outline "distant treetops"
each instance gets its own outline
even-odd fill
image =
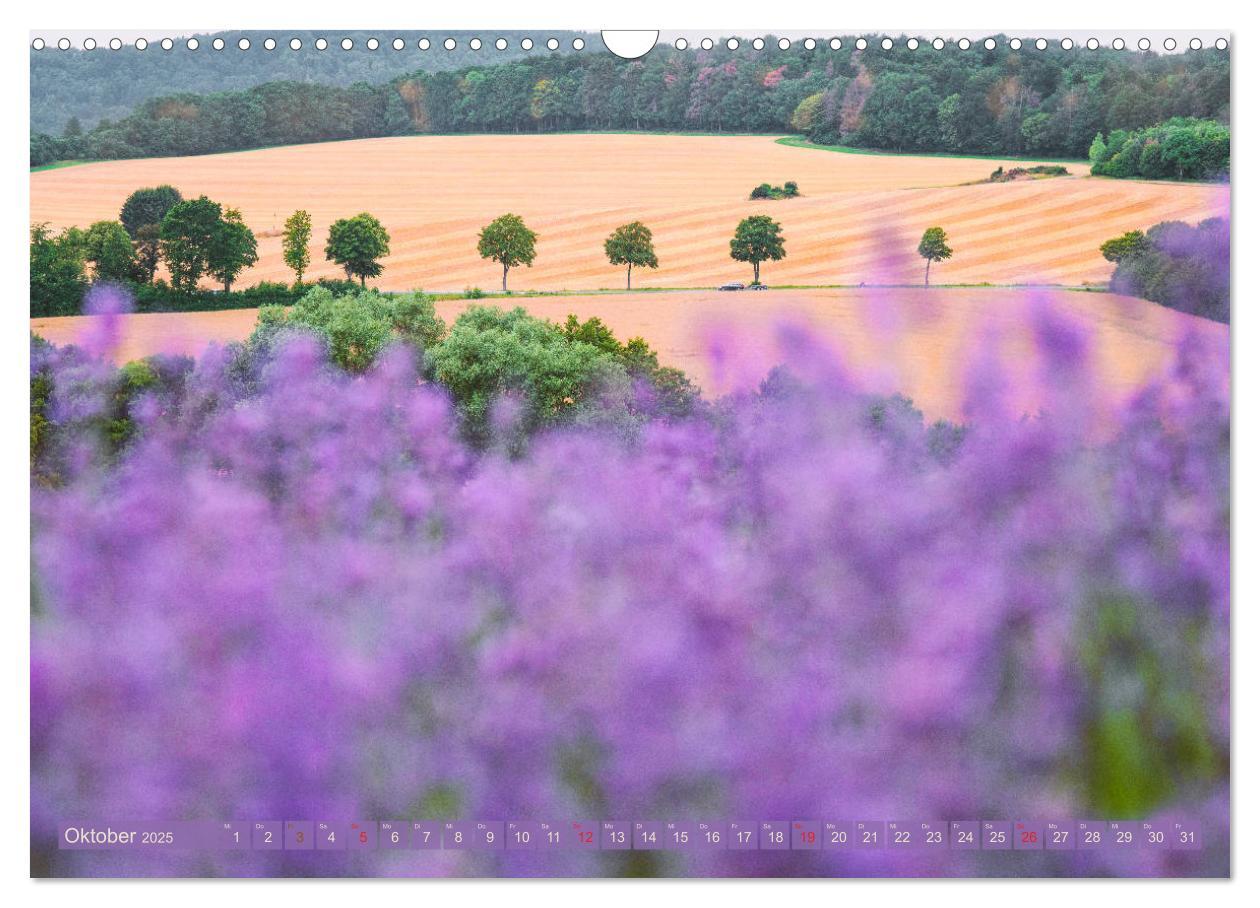
[[[118,221],[98,221],[85,230],[70,228],[56,236],[43,224],[31,226],[31,294],[33,315],[75,314],[88,284],[94,281],[128,282],[135,285],[154,285],[158,264],[165,263],[171,286],[157,281],[152,292],[183,298],[197,294],[201,279],[211,277],[229,294],[240,272],[258,261],[257,239],[237,210],[203,196],[185,200],[176,188],[166,185],[133,191],[123,206]],[[384,272],[383,259],[390,254],[390,234],[374,215],[364,212],[331,223],[324,248],[325,259],[343,268],[347,281],[357,279],[361,287]],[[523,265],[530,268],[536,259],[539,236],[518,214],[508,213],[495,218],[480,231],[477,244],[478,255],[501,265],[501,288],[507,293],[510,269]],[[782,225],[767,214],[754,214],[739,221],[729,242],[730,259],[752,265],[754,285],[761,285],[761,264],[787,258]],[[609,264],[626,269],[626,289],[632,289],[633,268],[659,268],[652,230],[639,220],[617,226],[603,242]],[[282,234],[282,260],[296,275],[295,291],[301,287],[311,263],[312,218],[308,211],[297,210],[286,219]],[[943,228],[928,228],[917,250],[927,261],[924,283],[928,283],[931,265],[952,256]],[[797,194],[796,185],[789,181],[779,193]]]

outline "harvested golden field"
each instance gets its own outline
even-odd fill
[[[128,193],[139,187],[170,183],[187,196],[203,195],[239,209],[259,238],[260,262],[237,280],[240,287],[262,280],[293,280],[282,261],[280,231],[294,209],[308,209],[314,221],[311,277],[341,276],[322,256],[327,227],[335,219],[368,210],[382,220],[393,240],[378,286],[387,289],[457,290],[470,286],[498,288],[500,268],[476,255],[477,231],[500,213],[517,213],[540,235],[534,267],[514,269],[509,285],[518,290],[623,288],[624,270],[607,264],[602,241],[619,224],[640,219],[653,230],[661,268],[635,275],[639,287],[695,287],[751,278],[750,267],[730,260],[728,242],[738,220],[752,213],[769,213],[783,224],[788,258],[764,265],[763,279],[774,286],[921,282],[923,265],[914,252],[926,226],[944,226],[956,254],[933,268],[934,283],[1078,283],[1106,281],[1111,269],[1097,248],[1107,238],[1168,219],[1195,221],[1228,211],[1228,188],[1200,185],[1135,182],[1088,178],[1085,165],[1071,165],[1071,178],[964,186],[1019,162],[969,158],[848,154],[778,145],[772,137],[574,134],[529,136],[404,137],[297,146],[209,156],[108,162],[31,173],[31,220],[62,227],[115,218]],[[756,184],[798,181],[802,197],[776,201],[748,201]]]
[[[1035,295],[1086,326],[1095,358],[1095,388],[1102,399],[1117,401],[1170,362],[1176,341],[1189,329],[1203,332],[1215,343],[1228,346],[1229,327],[1173,311],[1143,300],[1102,293],[992,289],[880,289],[868,288],[728,293],[705,291],[560,296],[484,301],[499,306],[522,305],[532,313],[560,323],[570,312],[583,319],[598,315],[622,340],[641,335],[659,352],[662,362],[686,370],[710,395],[755,382],[782,359],[775,328],[785,322],[811,324],[862,377],[862,385],[873,391],[906,393],[931,418],[961,415],[961,378],[978,345],[996,343],[1014,374],[1026,374],[1035,367],[1026,318]],[[214,312],[125,315],[122,343],[116,357],[121,362],[160,352],[197,353],[208,343],[244,339],[254,327],[257,309]],[[56,344],[73,343],[89,316],[31,319],[31,329]],[[718,373],[711,367],[710,342],[715,335],[744,367],[739,373]],[[438,303],[439,313],[450,323],[470,302],[459,300]],[[1038,401],[1017,390],[1013,403],[1026,412],[1036,411]]]

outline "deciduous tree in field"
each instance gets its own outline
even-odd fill
[[[618,227],[605,241],[605,250],[610,263],[614,265],[626,265],[627,290],[631,289],[631,270],[633,266],[657,268],[659,263],[655,253],[651,230],[639,221],[635,221]]]
[[[181,193],[170,185],[138,189],[128,197],[121,210],[119,219],[135,246],[137,275],[143,282],[151,282],[157,267],[160,251],[160,227],[165,217],[174,206],[184,200]]]
[[[761,262],[769,260],[777,261],[787,257],[780,224],[767,215],[754,215],[740,221],[730,242],[730,255],[732,259],[753,264],[754,273],[753,284],[760,284],[759,270]]]
[[[230,292],[232,283],[241,270],[255,263],[258,257],[256,239],[252,231],[244,224],[240,211],[234,208],[228,208],[224,212],[212,238],[207,254],[207,273],[223,283],[225,292]]]
[[[283,257],[286,265],[295,271],[297,283],[301,283],[304,274],[310,263],[309,243],[312,231],[310,214],[304,210],[297,210],[285,222],[283,238]]]
[[[84,259],[93,264],[94,276],[96,280],[119,281],[131,279],[136,271],[135,252],[131,239],[123,225],[116,221],[100,221],[91,225],[84,235]]]
[[[368,213],[364,212],[347,219],[338,220],[330,227],[328,240],[325,249],[326,258],[342,267],[349,278],[359,277],[362,286],[366,286],[366,277],[378,277],[384,269],[379,260],[389,254],[389,235],[378,219]]]
[[[946,244],[947,236],[942,227],[929,227],[924,233],[918,248],[918,254],[927,260],[924,285],[926,288],[929,283],[930,266],[935,261],[942,261],[951,257],[954,251]]]
[[[503,266],[502,289],[507,291],[507,276],[510,268],[522,264],[530,267],[536,256],[535,245],[537,234],[526,227],[520,216],[510,213],[498,217],[483,229],[479,236],[478,250],[481,257],[499,262]]]
[[[203,195],[196,199],[179,202],[169,210],[162,222],[160,230],[160,251],[167,264],[173,287],[184,292],[190,292],[196,289],[199,279],[209,271],[209,257],[219,231],[223,214],[221,205]]]

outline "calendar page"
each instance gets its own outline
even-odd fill
[[[827,27],[804,31],[394,30],[38,31],[30,33],[30,868],[34,877],[1225,877],[1230,876],[1230,407],[1231,33],[1226,31],[869,31]]]

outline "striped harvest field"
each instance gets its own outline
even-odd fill
[[[451,290],[498,287],[499,266],[477,257],[478,229],[505,211],[520,214],[539,235],[535,266],[515,269],[509,281],[514,289],[585,290],[623,287],[624,273],[604,258],[602,241],[616,225],[640,219],[653,230],[661,268],[635,274],[641,287],[698,287],[751,278],[751,268],[729,260],[728,241],[738,220],[752,213],[768,213],[782,223],[789,257],[763,267],[763,279],[773,285],[921,282],[923,265],[914,252],[923,229],[941,225],[948,233],[955,258],[933,267],[933,283],[1042,283],[1072,285],[1104,282],[1111,270],[1097,248],[1108,237],[1170,219],[1194,221],[1228,212],[1228,189],[1216,186],[1090,179],[1084,164],[1068,165],[1072,176],[1047,180],[974,185],[997,167],[1030,163],[971,158],[846,154],[781,145],[770,136],[581,135],[404,137],[297,146],[209,156],[108,162],[31,173],[31,220],[58,228],[116,218],[126,196],[136,188],[170,182],[187,197],[203,194],[240,210],[259,238],[260,261],[239,278],[240,287],[262,280],[293,280],[281,257],[281,226],[292,210],[306,208],[314,221],[311,277],[339,276],[339,269],[323,260],[323,239],[332,220],[369,210],[390,231],[392,252],[376,285],[386,289]],[[797,181],[803,196],[786,201],[749,201],[754,185]]]

